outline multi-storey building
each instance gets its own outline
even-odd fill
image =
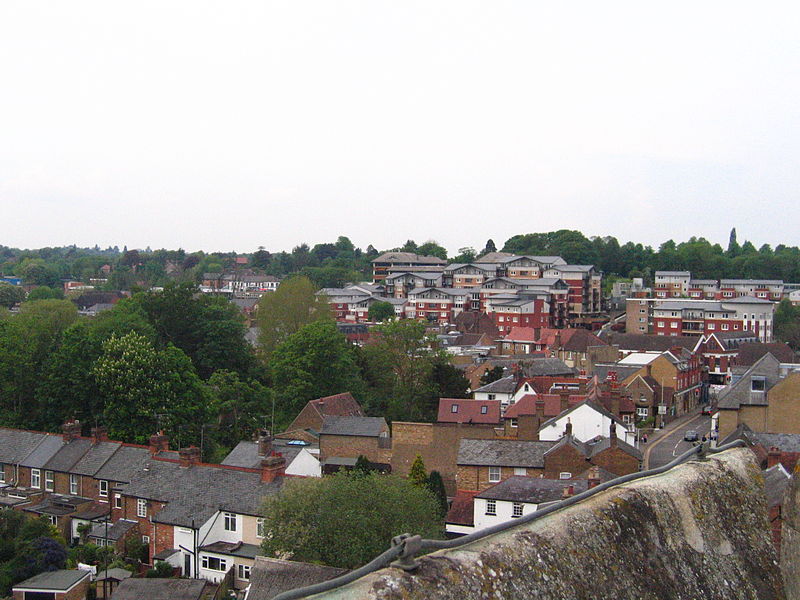
[[[470,288],[481,287],[486,280],[496,277],[497,269],[497,265],[491,264],[469,263],[471,264],[451,264],[446,267],[443,274],[444,278],[442,283],[445,287],[464,288]]]
[[[569,288],[569,312],[571,317],[579,317],[600,312],[602,303],[601,292],[602,274],[591,265],[559,265],[548,268],[544,273],[544,277],[559,278],[566,282]]]
[[[466,289],[446,288],[419,288],[409,292],[406,314],[407,318],[434,323],[452,323],[457,315],[464,311],[466,306],[470,304],[472,297],[470,291]]]
[[[373,283],[378,283],[383,281],[392,272],[404,271],[407,272],[416,272],[430,270],[435,270],[442,271],[448,262],[437,257],[420,255],[408,252],[386,252],[372,261],[373,269]]]
[[[687,295],[691,278],[691,273],[687,271],[656,271],[653,291],[656,298],[673,298],[684,297]]]

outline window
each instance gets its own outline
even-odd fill
[[[486,405],[482,405],[481,408],[481,414],[487,414],[488,410],[488,408]]]
[[[572,476],[571,472],[560,472],[559,475],[559,479],[570,479]]]
[[[518,419],[516,418],[511,418],[510,421],[510,426],[513,427],[518,427]]]
[[[489,467],[489,483],[495,483],[501,481],[501,467],[495,467]]]
[[[250,580],[250,573],[251,567],[248,565],[239,564],[238,567],[238,578],[241,580]]]
[[[147,517],[147,500],[140,498],[137,501],[137,516],[141,518]]]
[[[146,535],[143,535],[141,539],[141,540],[143,544],[148,544],[149,546],[150,541],[150,537]]]
[[[54,476],[53,471],[47,470],[45,472],[45,491],[54,491]]]
[[[664,327],[664,322],[662,321],[658,321],[657,324],[658,327]]]
[[[227,570],[227,563],[225,559],[203,555],[201,558],[201,564],[202,568],[210,570],[219,571],[223,572]]]
[[[265,536],[265,522],[264,518],[259,518],[257,519],[257,523],[256,536],[259,538],[264,538]]]
[[[760,392],[765,391],[765,378],[760,376],[753,376],[751,379],[751,390]]]
[[[492,393],[488,394],[488,400],[495,400],[496,398],[496,394],[490,394]]]
[[[723,323],[722,325],[721,323],[721,329],[725,331],[729,330],[729,326],[727,323]]]
[[[56,526],[57,526],[58,522],[57,516],[55,515],[48,515],[48,519],[51,525]]]
[[[114,494],[114,508],[117,509],[121,509],[122,507],[122,502],[121,495],[119,494]]]
[[[512,508],[512,518],[518,518],[522,516],[523,514],[523,504],[519,502],[514,502]]]
[[[69,493],[72,495],[78,495],[78,475],[74,474],[70,474],[69,479]]]
[[[235,514],[226,512],[224,515],[224,529],[227,531],[231,531],[235,532],[237,529],[237,519]]]
[[[0,463],[0,482],[5,482],[6,478],[5,473],[5,464]]]
[[[709,323],[707,327],[708,327],[708,330],[714,330],[715,328],[715,324],[713,323]]]
[[[671,321],[670,326],[673,329],[677,329],[678,327],[678,323],[676,322],[672,322]]]
[[[453,413],[457,413],[458,411],[458,404],[454,404],[452,405],[451,406],[451,412]]]
[[[492,516],[496,516],[496,500],[487,500],[486,503],[486,515]]]
[[[514,470],[514,475],[517,476],[526,476],[527,474],[526,468],[522,467],[515,467]]]
[[[99,496],[102,497],[108,497],[108,491],[109,487],[108,482],[107,480],[99,480]]]
[[[31,487],[37,489],[41,488],[41,474],[39,469],[31,469]]]
[[[649,414],[649,408],[647,407],[637,407],[637,416],[643,418],[647,418]]]

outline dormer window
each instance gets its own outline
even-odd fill
[[[765,377],[761,376],[753,376],[751,379],[751,391],[761,392],[765,391],[766,384]]]

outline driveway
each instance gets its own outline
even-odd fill
[[[688,430],[695,430],[701,438],[709,433],[711,425],[711,416],[698,414],[687,420],[681,420],[668,426],[664,434],[651,443],[640,445],[645,454],[644,469],[656,468],[666,464],[692,447],[692,443],[683,440],[684,433]]]

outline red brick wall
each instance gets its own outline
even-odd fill
[[[619,476],[640,471],[640,464],[639,460],[619,448],[615,448],[611,447],[604,450],[595,455],[592,459],[592,464],[599,466]]]
[[[544,460],[544,477],[551,479],[558,479],[561,472],[569,472],[573,476],[580,474],[591,466],[589,462],[583,454],[571,445],[565,444],[559,448],[552,450],[545,455]]]

